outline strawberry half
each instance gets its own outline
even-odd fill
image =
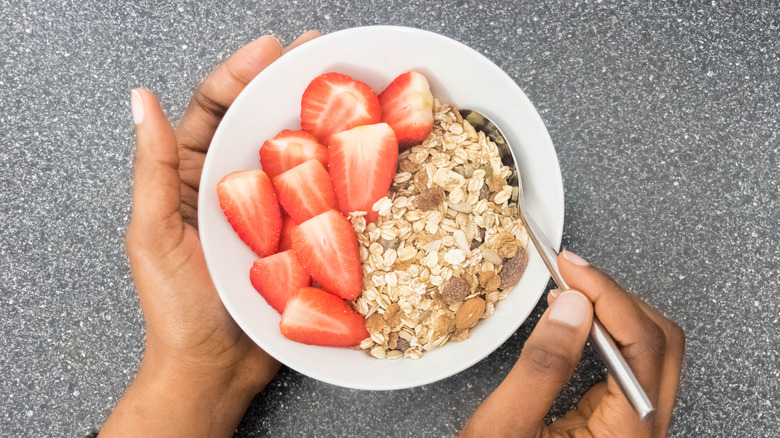
[[[312,134],[321,143],[325,145],[331,135],[357,126],[378,123],[381,117],[381,111],[377,96],[369,86],[346,75],[338,73],[326,73],[315,78],[304,91],[301,103],[301,123],[302,129]]]
[[[263,170],[272,178],[304,162],[312,159],[320,161],[323,165],[327,165],[328,159],[328,150],[310,134],[304,131],[283,130],[273,138],[265,141],[260,150],[260,159]]]
[[[359,256],[357,237],[353,227],[347,219],[335,210],[329,210],[296,226],[292,232],[292,242],[293,250],[300,263],[315,280],[322,285],[323,289],[342,298],[353,299],[357,297],[361,291],[362,277],[362,269]]]
[[[279,175],[273,179],[273,184],[276,190],[280,204],[296,223],[301,223],[325,211],[338,208],[335,195],[328,172],[318,160],[309,160]]]
[[[433,98],[428,81],[424,75],[416,72],[407,72],[394,79],[378,97],[382,112],[382,121],[388,123],[395,132],[400,150],[407,149],[414,145],[422,143],[432,131],[433,123]]]
[[[283,312],[288,301],[299,289],[310,285],[311,278],[297,260],[292,251],[284,251],[267,257],[256,260],[250,270],[250,280],[252,285],[266,301],[270,305],[280,313]]]
[[[280,330],[285,337],[296,342],[312,345],[340,347],[349,347],[358,345],[361,341],[370,336],[365,327],[365,319],[350,308],[346,302],[339,298],[320,289],[305,287],[300,289],[288,302],[280,320]]]
[[[329,150],[329,173],[340,211],[345,214],[355,211],[367,211],[366,221],[371,222],[377,217],[377,213],[371,210],[375,202],[386,195],[394,177],[398,158],[398,147],[394,132],[388,124],[380,123],[372,125],[357,127],[331,136]]]
[[[262,257],[276,253],[282,224],[280,209],[275,192],[270,180],[263,170],[245,170],[229,173],[218,183],[217,192],[220,201],[220,205],[228,221],[241,239],[257,254]]]
[[[278,251],[280,252],[292,249],[292,245],[291,234],[292,230],[296,225],[292,218],[286,214],[282,212],[282,225],[278,247]]]

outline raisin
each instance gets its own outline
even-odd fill
[[[487,199],[489,197],[490,193],[489,186],[488,188],[487,184],[483,184],[481,190],[480,188],[479,198],[480,200],[485,199]]]
[[[445,196],[443,188],[438,187],[428,188],[424,190],[415,198],[414,203],[416,208],[423,211],[429,211],[438,208],[444,200]]]
[[[528,264],[528,256],[526,251],[522,246],[518,246],[516,255],[514,257],[504,260],[502,266],[499,276],[501,279],[500,288],[505,289],[512,286],[518,282],[522,276]]]
[[[410,347],[410,342],[407,340],[399,336],[397,340],[397,344],[395,349],[404,352]]]
[[[387,240],[383,238],[380,238],[378,243],[383,247],[384,251],[387,251],[388,249],[392,249],[394,250],[398,248],[399,244],[399,240],[400,239],[396,238],[389,240]]]

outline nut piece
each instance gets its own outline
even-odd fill
[[[464,279],[460,277],[453,277],[444,284],[442,290],[442,296],[444,301],[448,306],[462,301],[465,297],[469,295],[471,289],[469,283]]]
[[[440,187],[434,187],[432,188],[427,188],[420,193],[415,199],[414,204],[417,209],[424,211],[428,211],[436,209],[441,205],[445,198],[444,190]]]
[[[500,276],[494,271],[490,270],[490,271],[481,272],[479,275],[479,279],[480,285],[485,291],[494,291],[500,286],[501,280]]]
[[[455,316],[455,325],[457,329],[470,328],[477,324],[480,318],[484,313],[486,306],[485,301],[479,297],[474,297],[462,303]]]
[[[522,246],[518,246],[516,255],[509,259],[504,260],[503,266],[499,275],[501,279],[500,288],[505,289],[512,286],[518,282],[522,276],[528,264],[528,256],[526,250]]]
[[[377,313],[374,313],[366,319],[366,330],[370,333],[380,332],[385,326],[385,321],[382,315]]]
[[[487,184],[491,192],[497,192],[501,191],[506,184],[506,180],[499,175],[493,175],[487,180]]]
[[[398,303],[391,303],[387,308],[384,314],[384,319],[388,325],[391,329],[397,326],[401,323],[402,314],[400,306]]]

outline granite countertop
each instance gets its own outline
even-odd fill
[[[231,52],[260,35],[270,32],[286,44],[306,28],[329,32],[359,25],[398,24],[440,32],[480,51],[508,73],[535,103],[555,143],[564,179],[566,209],[563,245],[612,273],[624,285],[658,307],[687,331],[687,354],[671,436],[780,436],[780,302],[778,298],[780,191],[780,9],[768,2],[730,3],[642,2],[428,1],[353,2],[138,1],[37,2],[0,0],[0,141],[0,436],[85,436],[98,429],[136,372],[144,340],[142,318],[122,243],[130,212],[133,127],[128,104],[131,87],[154,89],[175,121],[180,117],[194,87]],[[526,323],[495,353],[455,377],[415,389],[386,392],[361,392],[320,383],[285,368],[255,401],[238,429],[237,436],[452,436],[508,371],[546,304],[540,304]],[[562,415],[604,372],[598,359],[589,351],[551,414]]]

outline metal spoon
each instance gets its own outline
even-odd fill
[[[533,243],[558,287],[565,290],[568,286],[560,274],[557,263],[557,257],[558,253],[529,214],[524,201],[522,181],[518,172],[518,166],[512,151],[499,128],[486,116],[474,110],[466,109],[459,109],[461,116],[473,126],[477,131],[481,131],[497,145],[503,164],[511,168],[513,172],[506,183],[515,184],[519,187],[517,201],[520,217]],[[591,344],[600,356],[619,387],[642,420],[655,410],[652,404],[606,329],[594,315],[589,337]]]

